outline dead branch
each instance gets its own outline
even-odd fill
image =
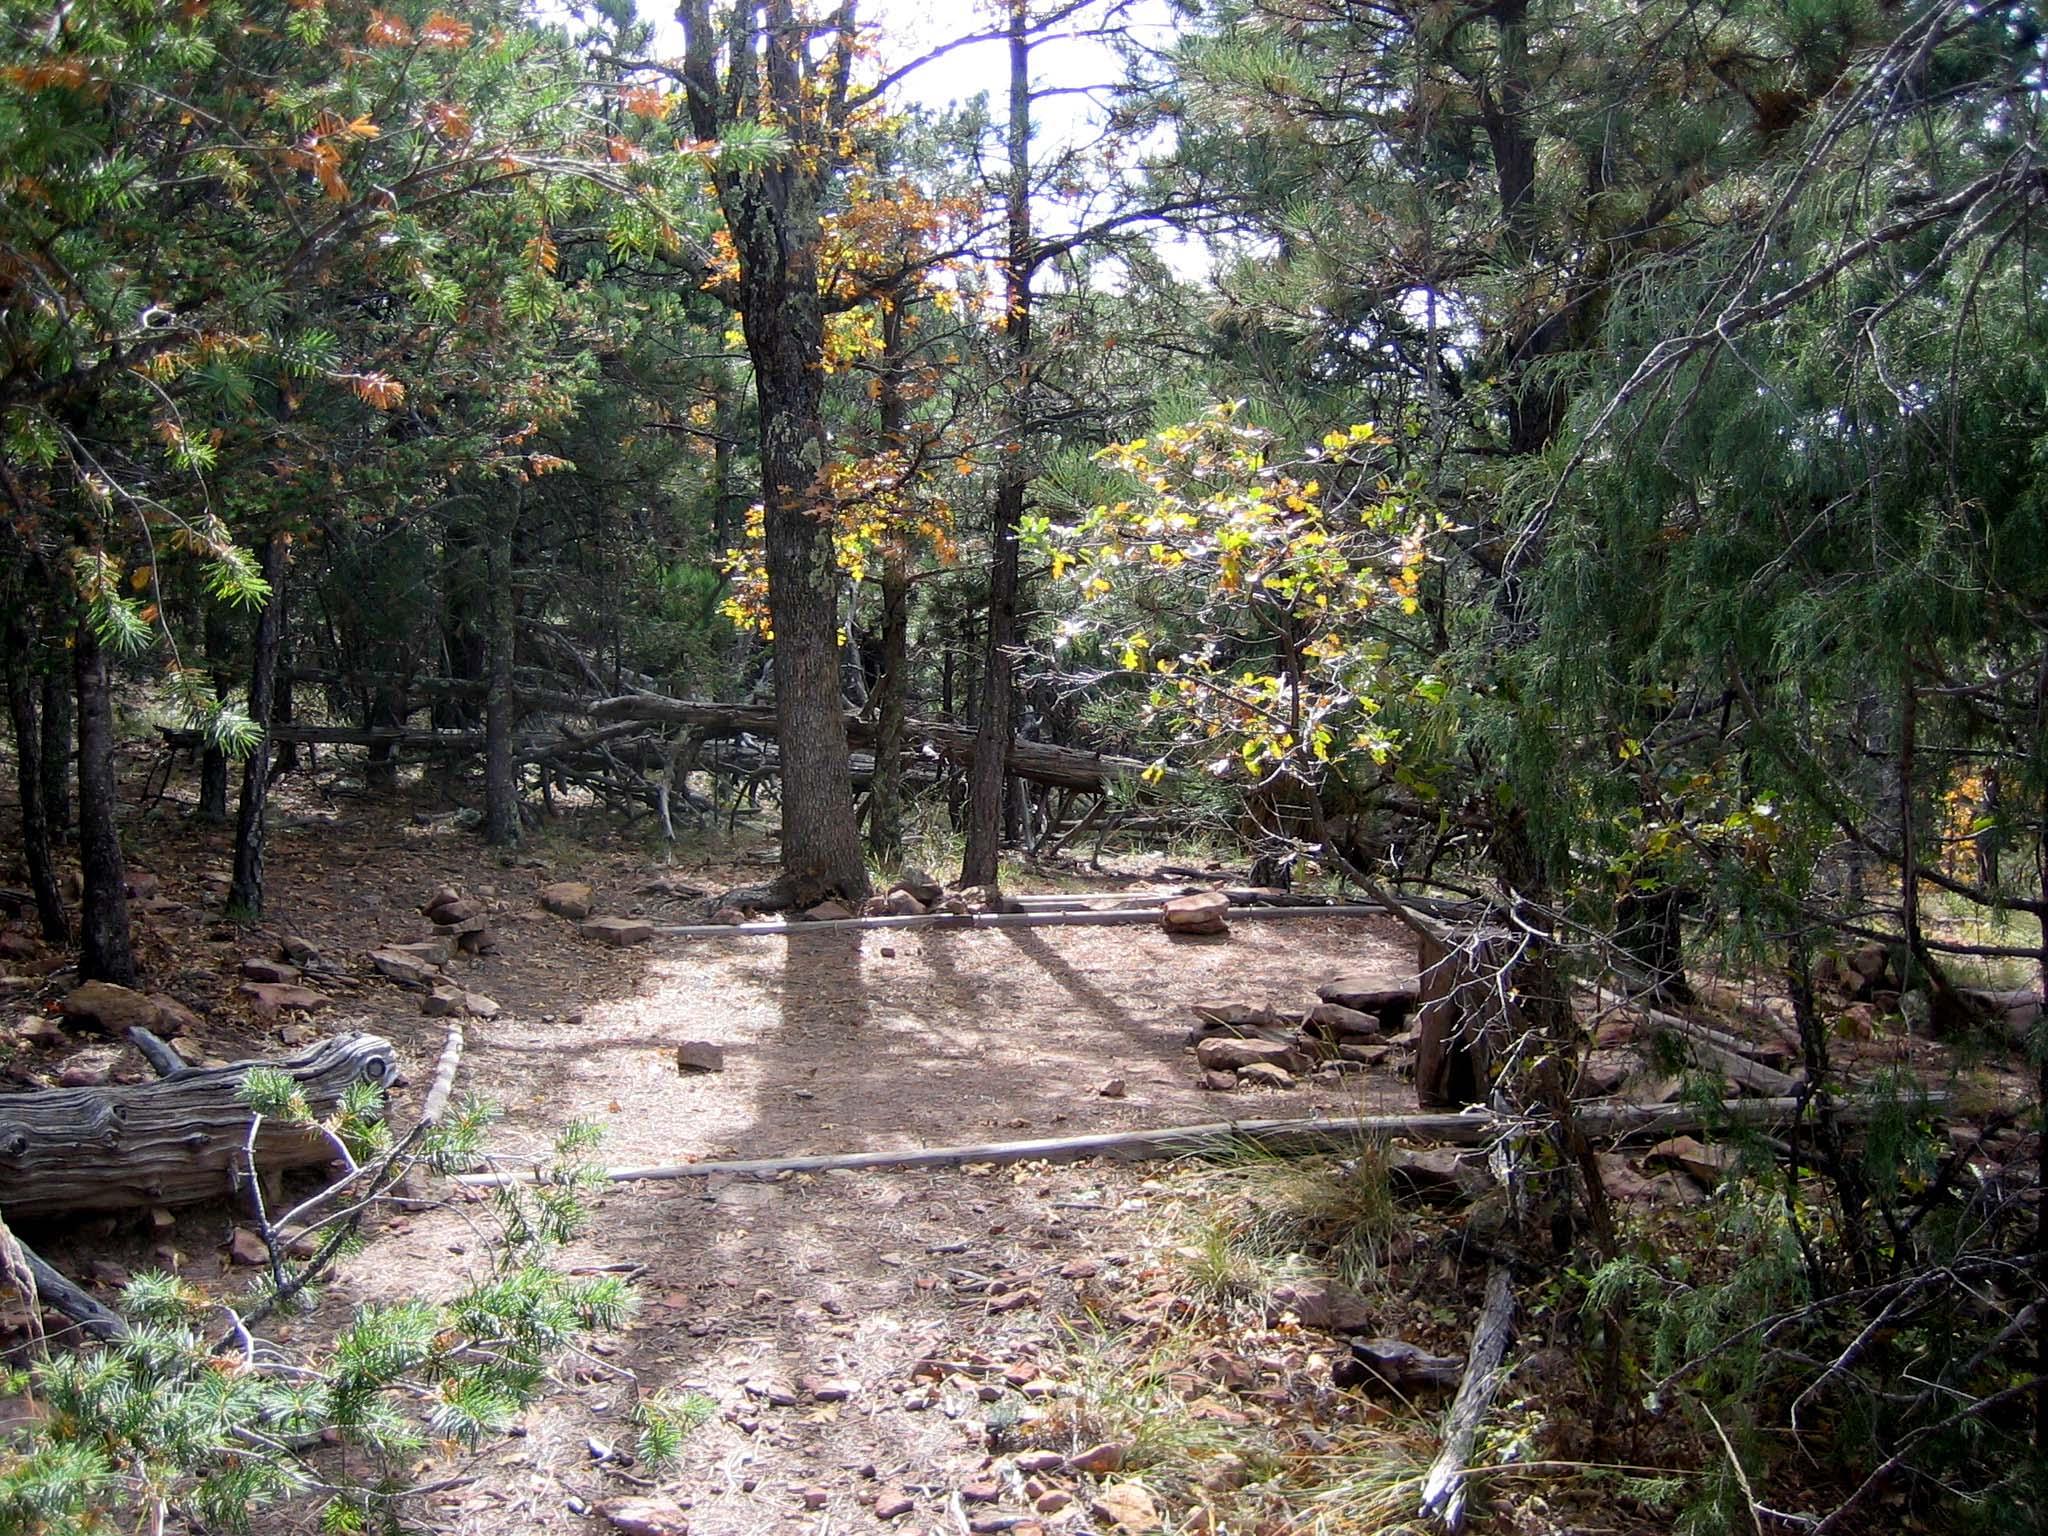
[[[1423,1484],[1421,1514],[1439,1519],[1451,1533],[1460,1529],[1463,1520],[1467,1469],[1480,1424],[1508,1373],[1503,1364],[1513,1330],[1514,1298],[1510,1274],[1504,1266],[1495,1266],[1489,1273],[1483,1305],[1474,1330],[1466,1371],[1448,1414],[1444,1443]]]
[[[608,1170],[605,1177],[614,1182],[669,1181],[725,1174],[769,1178],[795,1173],[842,1171],[896,1171],[1036,1161],[1062,1162],[1097,1157],[1126,1162],[1224,1154],[1253,1146],[1272,1153],[1301,1155],[1353,1148],[1362,1140],[1404,1139],[1479,1146],[1529,1128],[1530,1121],[1482,1112],[1221,1122],[1118,1133],[975,1145],[745,1160],[686,1162],[672,1165]],[[1654,1106],[1586,1104],[1577,1109],[1585,1134],[1605,1140],[1641,1137],[1660,1139],[1726,1124],[1769,1126],[1790,1122],[1804,1107],[1800,1099],[1734,1099],[1705,1113],[1683,1105]],[[532,1180],[531,1172],[493,1172],[457,1176],[460,1183],[484,1188]],[[1839,1113],[1852,1117],[1859,1109],[1845,1104]]]

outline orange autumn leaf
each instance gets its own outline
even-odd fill
[[[474,36],[474,27],[443,11],[435,11],[428,16],[420,31],[420,38],[429,48],[454,49],[466,47]]]
[[[526,242],[524,252],[527,261],[541,271],[550,274],[557,270],[559,257],[555,242],[544,232]]]
[[[426,122],[435,132],[448,141],[458,143],[467,141],[473,132],[470,116],[466,109],[456,104],[435,103],[426,108],[424,115]]]
[[[405,389],[403,384],[380,372],[351,375],[350,383],[356,395],[377,410],[390,410],[402,403],[405,397]]]
[[[637,85],[622,92],[621,103],[628,112],[640,117],[657,121],[665,118],[673,107],[673,98],[664,95],[654,87],[646,85]]]
[[[371,47],[402,46],[410,44],[413,34],[403,19],[380,10],[373,9],[370,14],[370,22],[365,31],[365,42]]]
[[[626,140],[618,136],[611,136],[607,141],[607,151],[609,159],[616,164],[633,160],[635,152],[633,146]]]

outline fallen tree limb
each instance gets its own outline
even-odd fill
[[[1745,1051],[1756,1049],[1750,1042],[1604,989],[1595,988],[1594,997],[1601,1008],[1624,1007],[1635,1010],[1649,1025],[1683,1038],[1697,1063],[1714,1067],[1731,1082],[1767,1096],[1782,1096],[1794,1093],[1804,1080],[1801,1076],[1782,1071],[1752,1059]]]
[[[991,929],[1070,926],[1160,925],[1157,906],[1125,909],[1045,910],[1008,913],[933,913],[909,916],[883,916],[815,921],[780,921],[732,924],[656,925],[654,931],[659,936],[693,938],[725,936],[798,936],[843,931],[967,928]],[[1386,916],[1378,905],[1345,906],[1233,908],[1232,918],[1261,919],[1312,918],[1361,918]]]
[[[127,1337],[128,1330],[124,1320],[47,1263],[24,1244],[20,1249],[34,1277],[40,1303],[63,1316],[96,1340],[111,1341]]]
[[[1508,1374],[1503,1363],[1512,1334],[1515,1306],[1510,1274],[1504,1266],[1495,1266],[1489,1273],[1483,1305],[1474,1331],[1465,1374],[1449,1411],[1443,1444],[1423,1483],[1421,1507],[1422,1516],[1438,1518],[1451,1533],[1460,1529],[1463,1520],[1467,1469],[1480,1424]]]
[[[1129,1161],[1169,1159],[1240,1151],[1250,1144],[1270,1152],[1301,1154],[1354,1148],[1361,1140],[1407,1139],[1479,1146],[1529,1126],[1529,1121],[1480,1112],[1206,1123],[1139,1131],[988,1144],[744,1160],[687,1162],[672,1165],[608,1170],[605,1176],[613,1182],[667,1181],[721,1175],[773,1177],[792,1172],[894,1171],[1036,1161],[1062,1162],[1095,1157]],[[1609,1140],[1638,1136],[1663,1138],[1726,1123],[1765,1127],[1790,1121],[1802,1107],[1799,1099],[1730,1099],[1705,1114],[1689,1106],[1584,1104],[1577,1111],[1586,1135]],[[532,1180],[531,1172],[499,1172],[459,1175],[457,1182],[483,1188]],[[1859,1106],[1843,1105],[1838,1113],[1854,1119]]]
[[[217,1198],[230,1191],[247,1141],[253,1113],[238,1095],[244,1078],[252,1068],[269,1066],[296,1080],[316,1119],[332,1111],[343,1093],[357,1082],[387,1084],[396,1060],[391,1043],[374,1035],[348,1034],[319,1043],[289,1058],[206,1069],[183,1067],[155,1081],[104,1088],[43,1090],[0,1096],[0,1208],[9,1219],[190,1203]],[[255,1142],[255,1161],[266,1172],[326,1164],[335,1153],[323,1132],[265,1117]]]

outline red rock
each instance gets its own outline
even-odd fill
[[[138,1027],[154,1030],[159,1022],[161,1010],[152,1000],[137,991],[106,982],[85,982],[66,996],[61,1005],[62,1016],[68,1020],[91,1025],[110,1035],[124,1035],[129,1028]]]
[[[228,1246],[229,1257],[233,1264],[255,1268],[266,1265],[270,1262],[269,1251],[260,1234],[250,1228],[238,1226],[233,1229]]]
[[[294,983],[301,977],[299,968],[286,962],[257,957],[242,960],[239,968],[240,974],[247,980],[265,983]]]
[[[900,1489],[890,1489],[878,1495],[873,1506],[875,1515],[881,1520],[893,1520],[911,1512],[915,1507],[915,1500],[906,1492]]]
[[[1169,932],[1187,935],[1217,935],[1227,933],[1228,898],[1217,891],[1171,898],[1161,905],[1161,923]]]
[[[1126,1446],[1113,1442],[1102,1442],[1067,1458],[1063,1468],[1070,1472],[1098,1476],[1113,1474],[1124,1465],[1128,1452]]]
[[[311,1011],[331,1005],[332,999],[323,994],[300,986],[257,982],[243,982],[236,991],[249,1000],[255,1012],[262,1016],[271,1017],[286,1009]]]
[[[558,916],[579,921],[588,918],[594,906],[595,892],[592,884],[575,881],[560,881],[543,886],[538,893],[539,902],[544,909]]]
[[[614,916],[587,920],[579,925],[580,935],[616,947],[626,947],[646,942],[654,937],[654,925],[646,920]]]
[[[675,1047],[675,1060],[678,1071],[685,1074],[724,1072],[725,1068],[725,1055],[723,1047],[712,1042],[698,1041],[684,1041]]]
[[[1197,1063],[1207,1071],[1228,1071],[1259,1063],[1271,1064],[1286,1070],[1295,1070],[1304,1065],[1301,1055],[1293,1046],[1281,1042],[1257,1038],[1239,1038],[1228,1036],[1214,1036],[1199,1043],[1195,1049]]]
[[[673,1500],[662,1498],[620,1498],[604,1501],[597,1506],[598,1513],[625,1536],[688,1536],[689,1527],[687,1515]]]

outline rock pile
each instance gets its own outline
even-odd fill
[[[1216,1091],[1232,1091],[1243,1085],[1291,1089],[1304,1074],[1333,1077],[1387,1062],[1400,1047],[1413,1045],[1413,1031],[1403,1031],[1420,993],[1414,979],[1371,977],[1340,977],[1319,987],[1320,1002],[1306,1008],[1284,1012],[1272,1007],[1223,1002],[1199,1004],[1186,1040],[1202,1072],[1202,1085]]]

